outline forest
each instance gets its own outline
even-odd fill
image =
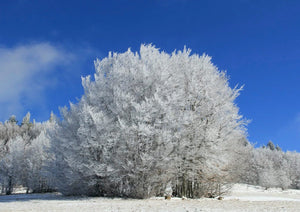
[[[9,195],[13,192],[14,188],[22,186],[30,193],[58,191],[65,195],[78,195],[141,198],[148,198],[154,196],[173,196],[193,198],[219,196],[225,184],[242,183],[263,186],[267,188],[274,187],[300,189],[300,154],[296,152],[282,151],[280,147],[269,141],[266,146],[256,147],[248,139],[247,128],[248,120],[241,115],[235,101],[244,87],[230,88],[227,74],[213,65],[209,56],[193,54],[187,48],[168,54],[151,45],[141,45],[139,52],[133,52],[129,49],[123,53],[111,53],[104,59],[95,61],[95,75],[81,78],[84,93],[78,101],[60,109],[61,115],[58,117],[52,113],[46,122],[33,122],[29,112],[20,122],[13,114],[6,122],[0,124],[0,179],[1,193]]]

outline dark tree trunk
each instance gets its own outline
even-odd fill
[[[9,176],[8,187],[6,191],[6,195],[10,195],[11,194],[13,189],[12,182],[12,176]]]

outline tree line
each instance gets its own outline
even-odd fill
[[[194,198],[205,196],[210,197],[219,195],[224,185],[241,182],[269,187],[300,188],[300,155],[295,152],[283,152],[269,144],[264,148],[255,148],[247,140],[247,120],[242,117],[235,101],[243,87],[230,88],[226,74],[211,63],[211,58],[206,55],[199,56],[186,49],[168,54],[150,45],[142,45],[138,54],[129,50],[124,53],[109,53],[108,57],[94,62],[96,71],[93,77],[89,76],[82,78],[84,94],[78,102],[61,109],[61,119],[56,119],[53,113],[48,121],[42,123],[30,122],[30,113],[26,115],[19,126],[14,116],[0,126],[0,181],[3,193],[9,194],[15,186],[21,185],[33,192],[57,190],[67,195],[115,196],[122,197],[147,198],[151,196],[164,195],[184,196]]]

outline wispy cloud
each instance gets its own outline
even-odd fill
[[[7,119],[11,114],[19,115],[24,113],[24,104],[31,104],[38,103],[38,101],[42,101],[45,89],[55,85],[55,77],[53,77],[53,72],[57,71],[57,68],[62,67],[70,66],[77,56],[57,46],[45,42],[43,43],[38,43],[26,45],[22,45],[11,47],[0,47],[0,106],[1,104],[0,117],[1,120]]]

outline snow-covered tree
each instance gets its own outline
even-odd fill
[[[210,61],[208,56],[191,55],[189,50],[174,52],[170,55],[151,46],[142,45],[139,53],[134,53],[129,50],[122,54],[112,53],[106,58],[95,62],[96,72],[92,81],[90,76],[83,78],[84,95],[77,104],[71,104],[70,109],[62,109],[63,120],[59,125],[53,138],[52,148],[56,155],[56,161],[53,170],[57,170],[57,185],[63,192],[68,194],[81,193],[99,195],[128,196],[142,198],[152,195],[163,194],[167,185],[172,184],[178,195],[184,195],[195,196],[204,195],[203,189],[208,182],[219,182],[229,180],[229,173],[232,168],[239,149],[245,146],[245,136],[244,123],[234,102],[239,93],[240,89],[230,89],[227,78],[224,72],[220,72]],[[233,145],[237,151],[231,151]]]
[[[286,158],[288,167],[288,175],[291,182],[290,188],[296,189],[300,189],[300,154],[297,152],[289,152],[289,151],[285,153],[284,157]]]
[[[275,146],[272,141],[269,141],[267,145],[267,148],[273,151],[275,150]]]
[[[283,189],[292,188],[297,188],[299,185],[299,181],[300,177],[299,173],[299,166],[300,162],[299,153],[286,152],[280,151],[275,151],[269,148],[253,148],[248,158],[244,175],[245,176],[241,178],[242,182],[250,184],[259,185],[263,186],[267,188],[274,187],[279,187]]]
[[[45,163],[48,159],[45,149],[49,147],[49,139],[47,136],[47,131],[56,123],[50,123],[49,121],[42,123],[30,123],[30,113],[27,113],[20,126],[16,124],[17,122],[15,117],[11,119],[3,124],[0,124],[0,140],[1,146],[0,169],[0,182],[2,186],[2,193],[10,194],[15,186],[22,186],[27,187],[27,191],[31,190],[31,191],[35,192],[49,189],[46,177],[42,174]]]

